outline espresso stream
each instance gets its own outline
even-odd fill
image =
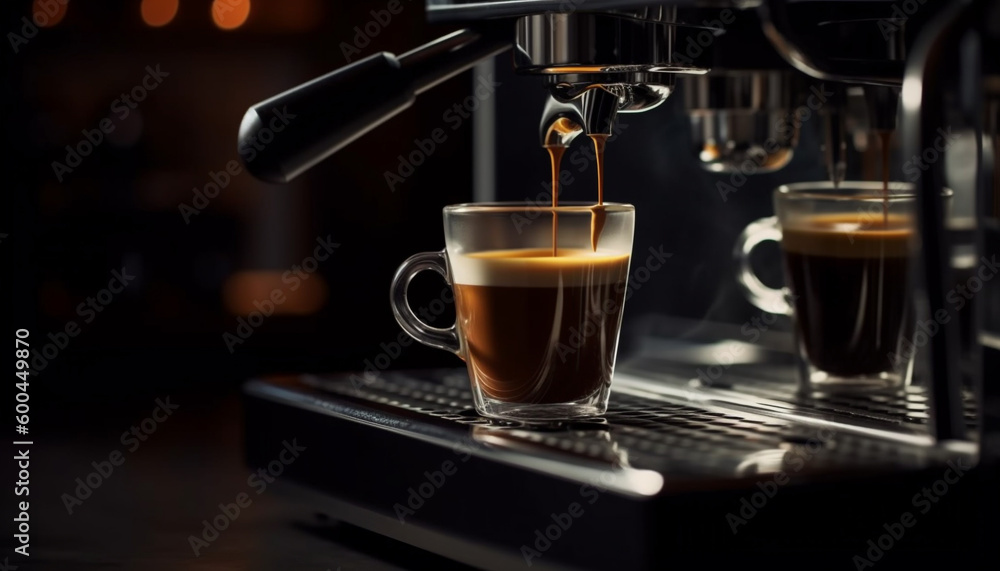
[[[598,242],[606,222],[606,212],[603,205],[604,187],[604,157],[606,142],[609,135],[595,134],[590,136],[594,144],[598,184],[598,197],[597,204],[591,208],[591,249],[596,252]],[[551,145],[545,147],[549,154],[551,163],[552,191],[552,209],[558,208],[559,181],[561,161],[566,150],[565,146]],[[558,215],[553,209],[552,238],[552,257],[558,256]]]
[[[598,184],[598,201],[596,206],[592,209],[591,228],[591,242],[592,248],[595,252],[597,248],[597,243],[603,229],[605,223],[606,215],[603,205],[604,187],[604,158],[605,146],[609,135],[595,134],[590,136],[594,142],[595,150],[595,156]]]
[[[558,205],[559,184],[561,160],[566,149],[564,146],[546,146],[551,161],[552,193],[552,206],[554,210]],[[558,256],[558,214],[553,210],[552,217],[552,257]]]

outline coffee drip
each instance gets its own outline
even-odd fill
[[[594,143],[598,185],[598,197],[597,202],[591,209],[591,242],[592,250],[596,252],[598,242],[606,221],[606,212],[604,208],[604,158],[606,142],[609,136],[605,134],[593,134],[589,136]],[[551,165],[552,189],[552,257],[558,256],[558,214],[556,210],[558,204],[560,166],[566,147],[562,145],[544,145],[550,156]]]
[[[598,184],[598,201],[596,206],[592,209],[591,236],[591,242],[592,248],[595,252],[597,248],[597,243],[604,226],[606,216],[603,205],[604,189],[604,158],[605,146],[609,135],[603,134],[594,134],[590,136],[594,143],[595,149],[595,156]]]
[[[556,145],[545,146],[549,154],[551,162],[552,190],[552,205],[553,209],[552,216],[552,257],[558,256],[558,216],[555,210],[558,204],[560,168],[562,157],[567,147]]]

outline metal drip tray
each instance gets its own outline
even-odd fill
[[[780,419],[753,412],[739,411],[703,402],[695,405],[662,395],[629,394],[639,384],[628,378],[622,390],[614,392],[608,412],[602,419],[545,425],[530,425],[484,419],[474,412],[468,377],[464,370],[452,371],[385,373],[370,383],[344,382],[343,378],[303,377],[303,383],[328,393],[402,409],[471,428],[471,439],[504,447],[514,447],[527,454],[566,456],[609,466],[651,469],[672,477],[709,476],[730,479],[766,472],[768,460],[807,444],[813,452],[808,471],[913,468],[925,467],[939,452],[917,440],[910,440],[911,450],[902,449],[899,439],[863,438],[853,426],[825,426]],[[780,469],[780,463],[769,467]]]
[[[910,435],[929,443],[930,402],[919,371],[914,385],[898,391],[826,392],[815,390],[805,395],[799,391],[794,341],[790,332],[773,330],[749,338],[741,328],[727,324],[690,321],[660,316],[647,316],[641,325],[640,341],[628,357],[616,366],[615,381],[619,388],[644,394],[654,394],[681,401],[722,404],[800,422],[838,425],[843,431],[872,432],[881,438],[896,438],[902,435]],[[978,423],[975,397],[966,390],[963,394],[965,420],[972,438],[977,438]]]
[[[915,435],[927,435],[930,418],[929,397],[923,386],[911,386],[899,391],[859,393],[823,393],[801,394],[795,382],[791,366],[784,368],[771,364],[756,366],[743,365],[725,377],[725,383],[705,381],[693,367],[689,369],[651,359],[637,359],[623,364],[616,375],[630,389],[682,400],[723,403],[785,418],[794,418],[800,421],[820,421],[843,424],[845,430],[854,430],[860,427]],[[974,396],[967,391],[963,394],[965,421],[973,435],[978,427]]]
[[[910,498],[953,466],[975,466],[973,446],[935,447],[918,424],[900,431],[899,423],[873,418],[855,425],[849,410],[804,407],[805,415],[769,402],[770,397],[739,399],[689,387],[685,377],[654,381],[627,373],[617,375],[609,411],[602,419],[547,425],[530,425],[481,419],[473,409],[465,370],[386,372],[368,380],[361,375],[311,376],[252,381],[246,385],[248,463],[265,467],[292,437],[309,450],[285,470],[304,507],[479,567],[502,570],[526,565],[525,553],[538,552],[530,561],[533,568],[662,568],[665,563],[723,564],[770,561],[775,552],[845,556],[847,564],[891,513],[907,506]],[[913,546],[926,551],[918,557],[899,547],[896,561],[926,561],[928,550],[956,557],[957,536],[971,537],[975,517],[958,524],[939,518],[915,529]],[[576,505],[583,513],[564,537],[539,551],[535,535]],[[972,482],[962,493],[957,486],[935,513],[948,517],[976,510]],[[762,504],[734,525],[744,501]]]

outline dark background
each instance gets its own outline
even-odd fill
[[[17,227],[3,245],[18,254],[19,305],[37,342],[69,321],[81,322],[81,333],[39,372],[55,394],[85,397],[197,383],[199,390],[225,387],[262,370],[339,370],[355,368],[396,330],[387,303],[388,283],[397,264],[412,252],[440,247],[440,206],[471,198],[470,126],[458,130],[393,194],[382,173],[396,168],[396,157],[440,124],[441,107],[466,95],[468,75],[448,82],[413,107],[290,185],[262,184],[243,171],[187,224],[179,210],[237,155],[236,134],[241,117],[249,105],[347,63],[339,45],[354,38],[353,26],[371,20],[368,4],[297,0],[288,2],[254,2],[247,22],[235,30],[223,31],[213,24],[211,2],[183,2],[171,23],[155,29],[143,23],[139,2],[69,2],[64,18],[5,56],[6,136],[22,181],[10,189],[19,201],[9,213]],[[365,56],[380,50],[401,52],[450,30],[424,25],[421,4],[404,2],[404,10],[362,51]],[[222,337],[274,287],[284,287],[291,297],[231,354]],[[117,129],[59,183],[51,167],[104,118],[110,117]],[[310,254],[318,236],[342,245],[295,293],[274,279]],[[124,266],[137,278],[89,323],[84,324],[76,305],[97,293]],[[141,81],[149,64],[170,74],[122,121],[111,103]],[[20,17],[31,12],[31,2],[14,2],[7,29],[17,30]],[[85,388],[70,379],[86,371],[100,372],[102,383]],[[421,361],[447,360],[428,351]]]
[[[213,23],[213,1],[182,0],[172,21],[158,28],[146,24],[142,12],[165,2],[71,0],[16,51],[7,32],[19,34],[45,2],[17,1],[3,3],[2,94],[5,177],[2,240],[5,333],[29,329],[34,373],[30,379],[31,496],[4,499],[4,556],[23,569],[112,568],[395,568],[377,538],[354,539],[353,548],[337,551],[328,537],[292,533],[287,503],[265,493],[223,540],[197,559],[186,540],[217,512],[217,504],[246,489],[247,469],[243,466],[238,386],[249,377],[270,372],[356,370],[399,332],[388,308],[388,285],[395,267],[412,252],[440,248],[440,207],[471,197],[471,123],[458,130],[393,194],[382,173],[396,167],[396,157],[440,124],[441,107],[468,94],[469,74],[445,83],[410,109],[289,186],[268,185],[240,173],[187,225],[179,209],[238,156],[236,134],[244,111],[255,102],[348,63],[340,47],[385,4],[311,0],[253,1],[246,22],[227,31]],[[281,282],[274,279],[311,254],[318,236],[342,244],[297,293],[286,290],[289,299],[231,354],[221,336]],[[119,435],[149,416],[157,398],[168,398],[180,408],[72,515],[62,499],[115,450],[124,451]],[[383,49],[399,53],[452,30],[425,25],[421,2],[403,2],[404,10],[361,50],[361,57]],[[51,168],[106,117],[114,129],[61,183]],[[17,500],[31,501],[32,536],[30,560],[14,554],[10,518]],[[170,74],[123,120],[112,103],[141,82],[149,65]],[[98,294],[123,267],[136,278],[99,313],[77,312],[77,305]],[[394,366],[424,366],[452,362],[442,352],[409,350]],[[4,406],[5,434],[13,434],[13,397]],[[77,336],[58,342],[69,321],[80,326]],[[5,490],[17,474],[14,462],[5,465]]]

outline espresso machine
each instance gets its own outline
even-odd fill
[[[1000,455],[1000,279],[989,279],[988,262],[1000,249],[1000,6],[997,0],[847,1],[780,0],[682,1],[654,5],[618,0],[427,0],[426,19],[457,31],[403,54],[377,53],[253,106],[240,127],[240,144],[259,136],[274,108],[298,117],[245,165],[257,178],[285,183],[401,111],[437,84],[472,68],[506,74],[532,102],[531,146],[570,146],[579,135],[614,135],[623,146],[648,121],[665,121],[682,133],[683,154],[672,159],[702,173],[718,210],[701,213],[705,221],[732,215],[720,206],[749,193],[747,180],[780,176],[800,160],[836,185],[856,174],[871,133],[892,133],[918,196],[919,257],[915,278],[919,316],[954,311],[955,284],[979,284],[962,314],[940,326],[920,349],[916,382],[900,392],[843,394],[801,391],[794,381],[792,338],[776,316],[756,315],[750,341],[744,325],[662,318],[646,308],[625,318],[636,325],[620,349],[609,412],[601,419],[542,426],[490,421],[474,413],[465,370],[375,370],[253,379],[245,387],[247,462],[263,467],[292,435],[316,449],[287,468],[284,478],[295,483],[287,497],[306,513],[321,514],[480,568],[659,569],[670,565],[764,563],[778,567],[891,568],[939,562],[976,569],[995,556]],[[505,160],[490,133],[476,133],[475,158],[487,173]],[[942,134],[953,130],[969,143],[950,161],[931,153]],[[669,193],[658,190],[632,199],[638,211],[669,204]],[[485,180],[473,192],[477,200],[503,199],[504,182]],[[969,206],[962,216],[953,216],[940,193],[947,185]],[[697,260],[676,279],[695,279],[706,260]],[[731,275],[732,259],[710,259],[720,275]],[[736,346],[740,358],[718,358]],[[649,178],[661,170],[648,160]]]

